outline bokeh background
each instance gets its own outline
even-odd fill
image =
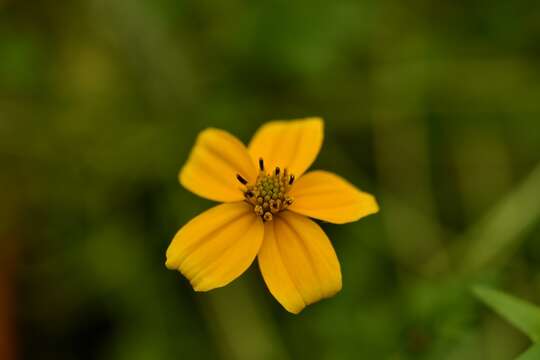
[[[540,304],[540,5],[539,1],[391,0],[283,1],[151,0],[26,1],[0,0],[0,359],[18,359],[375,359],[510,360],[529,346],[528,339],[473,298],[470,286],[484,283]],[[335,297],[307,308],[297,317],[286,312],[268,293],[256,265],[230,286],[208,293],[194,293],[185,279],[164,267],[164,253],[178,227],[213,204],[197,197],[178,185],[177,175],[199,131],[210,126],[226,129],[246,141],[264,121],[312,116],[326,118],[326,142],[314,167],[335,171],[379,198],[381,213],[345,226],[323,224],[341,260],[345,288]]]

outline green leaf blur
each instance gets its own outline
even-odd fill
[[[532,347],[519,357],[518,356],[517,360],[535,360],[540,358],[540,345],[537,344]]]
[[[492,289],[480,286],[474,288],[475,295],[509,322],[521,331],[528,335],[532,341],[537,342],[540,340],[540,308],[533,305],[522,300]],[[539,352],[537,346],[533,346],[523,357],[526,359],[538,358]]]

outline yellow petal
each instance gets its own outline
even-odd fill
[[[180,172],[179,177],[181,183],[185,188],[202,197],[221,202],[230,202],[243,200],[242,186],[235,176],[239,174],[251,183],[256,179],[257,171],[246,148],[237,138],[222,130],[210,128],[205,130],[200,133],[186,163]]]
[[[167,268],[179,270],[189,280],[196,291],[206,291],[226,285],[242,274],[251,264],[260,248],[263,237],[264,227],[261,219],[254,214],[252,206],[243,202],[222,204],[212,208],[196,217],[179,230],[169,247],[166,254],[167,259],[166,264]]]
[[[319,118],[306,118],[306,119],[291,121],[278,121],[270,122],[262,126],[256,133],[250,143],[248,148],[251,155],[257,163],[259,158],[263,158],[265,163],[265,167],[270,171],[276,167],[286,168],[297,177],[306,171],[316,158],[322,145],[323,139],[323,121]]]
[[[264,241],[258,256],[259,267],[266,283],[271,293],[282,305],[285,309],[292,313],[299,313],[304,307],[321,299],[330,297],[342,289],[340,265],[334,250],[327,236],[318,225],[306,217],[286,211],[276,216],[273,221],[265,223]]]
[[[294,184],[289,193],[294,199],[293,204],[287,208],[297,213],[318,219],[338,224],[355,221],[368,215],[378,212],[379,208],[377,203],[374,197],[368,193],[364,193],[342,178],[332,173],[324,171],[312,171],[303,176]]]

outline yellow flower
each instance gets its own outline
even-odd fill
[[[303,120],[270,122],[260,127],[247,148],[235,137],[225,131],[211,128],[200,133],[187,162],[179,173],[179,180],[185,188],[202,197],[223,203],[212,208],[194,218],[178,231],[166,253],[166,268],[178,270],[190,281],[195,291],[208,291],[228,284],[242,274],[257,257],[261,273],[270,292],[289,312],[298,313],[307,305],[332,296],[342,289],[340,265],[332,245],[323,230],[309,217],[337,224],[351,222],[378,211],[378,206],[374,197],[359,190],[345,180],[330,172],[316,170],[304,174],[317,156],[323,141],[323,121],[319,118],[308,118]]]

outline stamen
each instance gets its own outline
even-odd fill
[[[290,175],[289,181],[289,185],[292,185],[295,179],[294,175]]]
[[[238,181],[244,185],[245,185],[249,182],[247,180],[243,178],[240,174],[237,174],[236,177]]]
[[[292,184],[295,178],[293,174],[290,174],[287,168],[282,169],[276,166],[269,174],[265,172],[264,160],[260,157],[259,162],[260,171],[255,182],[251,183],[239,174],[236,175],[237,180],[246,187],[243,191],[244,197],[244,201],[253,206],[253,210],[257,216],[261,217],[264,222],[272,221],[274,216],[285,209],[293,203],[293,198],[287,195]]]
[[[262,216],[264,212],[262,207],[260,205],[256,205],[258,206],[255,206],[254,210],[257,215]]]

